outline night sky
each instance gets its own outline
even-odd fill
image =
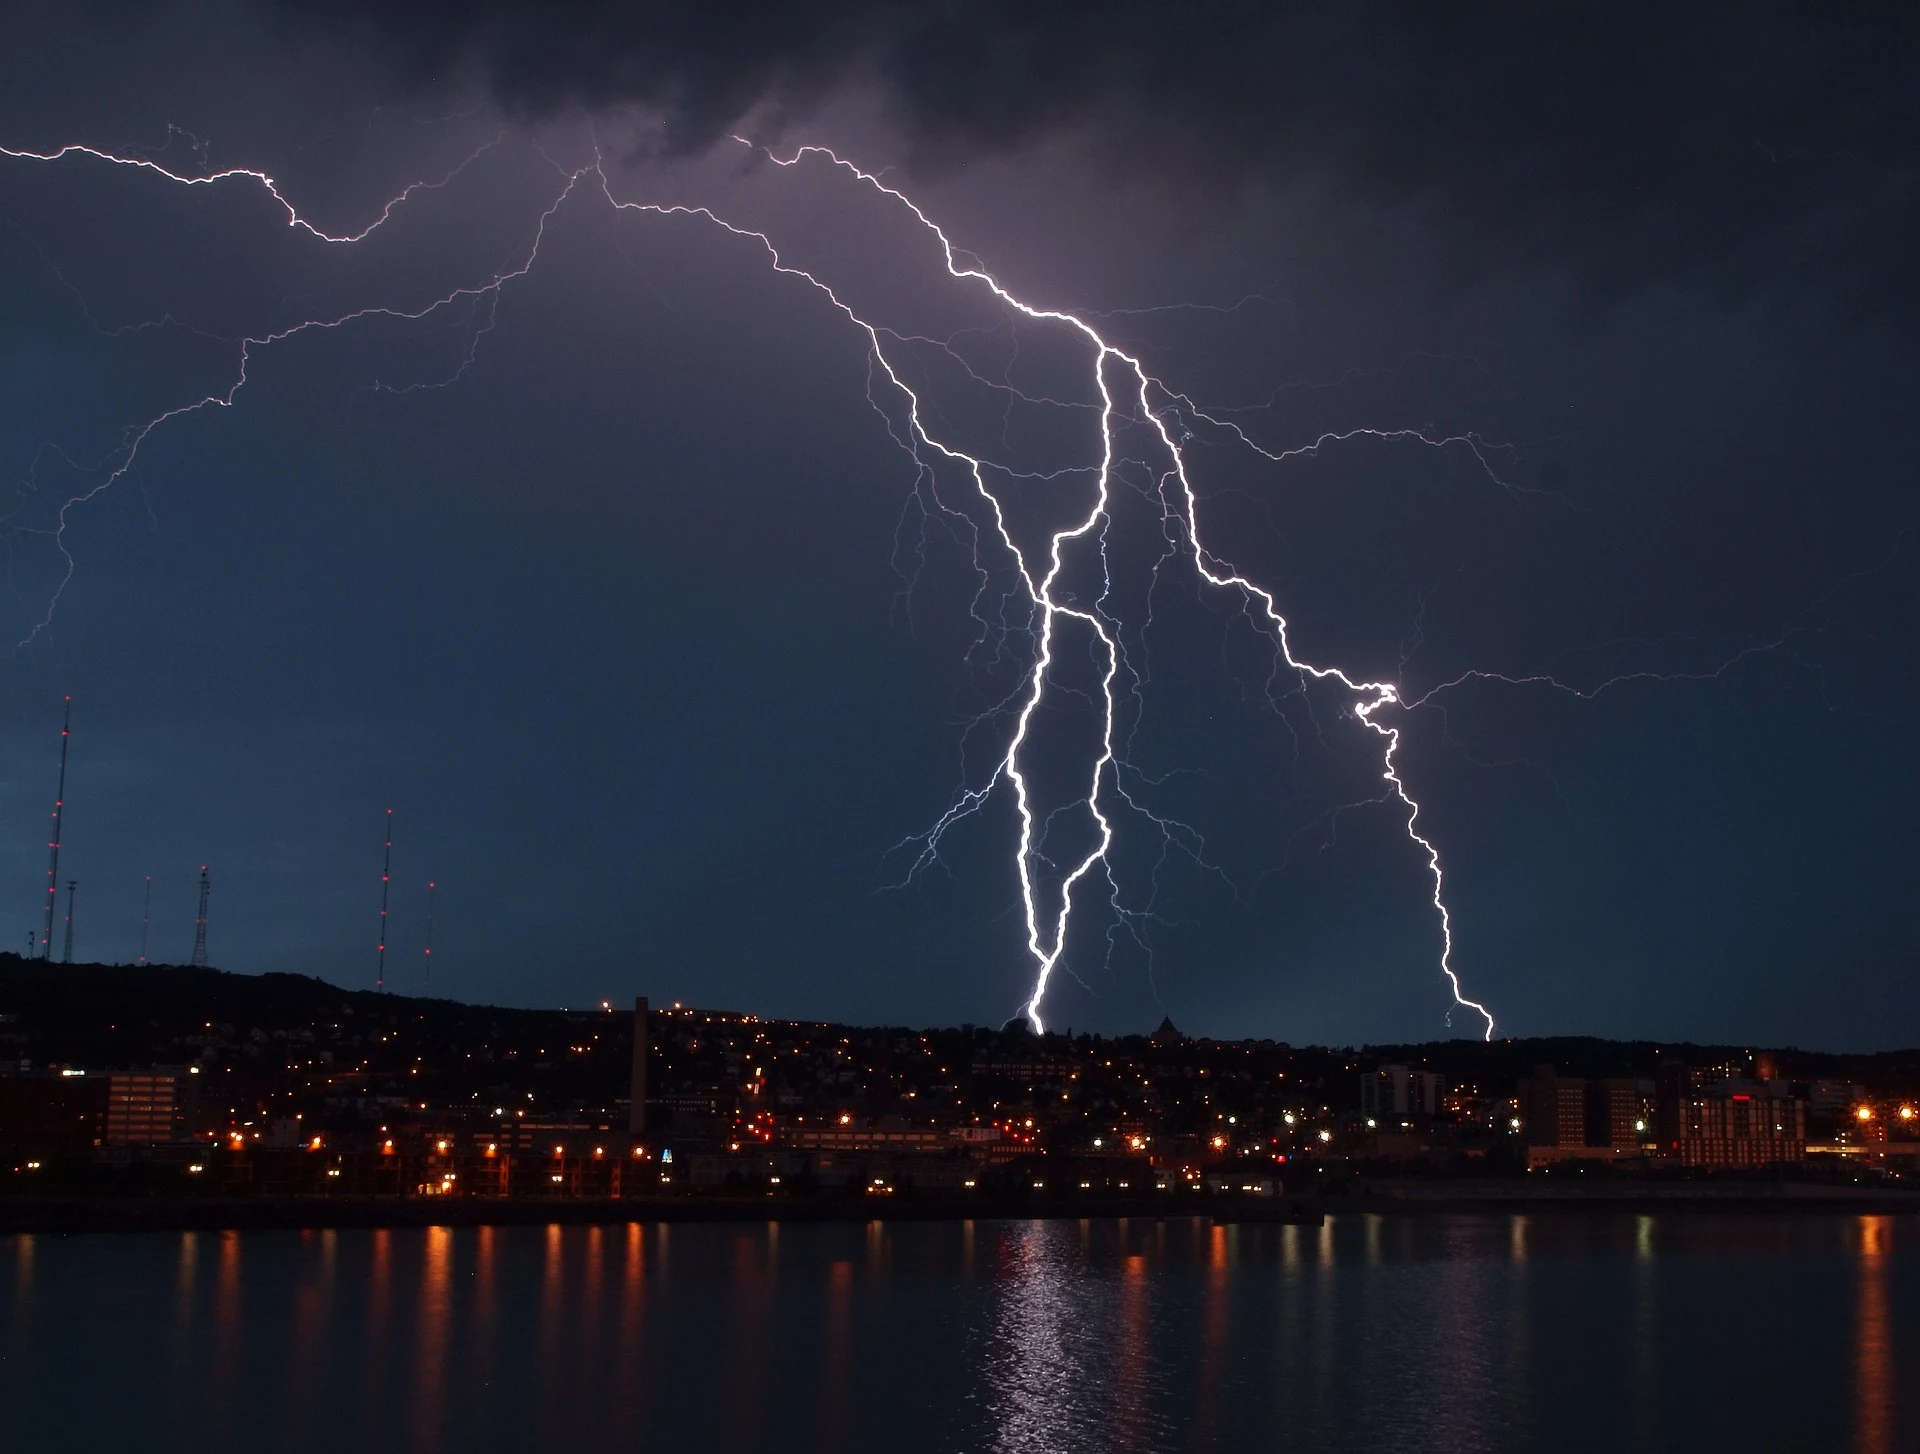
[[[819,158],[773,163],[826,144],[902,189],[1021,300],[1072,311],[1186,400],[1168,414],[1217,555],[1277,594],[1300,657],[1400,687],[1380,718],[1443,859],[1456,969],[1504,1033],[1679,1037],[1863,1049],[1913,1043],[1920,1014],[1915,489],[1920,23],[1896,6],[222,4],[9,6],[0,22],[0,148],[149,157],[181,176],[269,172],[325,233],[359,233],[410,183],[430,181],[352,245],[287,226],[286,212],[246,180],[188,187],[135,167],[0,158],[0,467],[8,485],[0,643],[0,900],[9,948],[38,928],[62,696],[75,714],[62,876],[79,881],[76,957],[130,961],[139,952],[143,879],[152,877],[155,959],[185,960],[210,863],[213,963],[368,986],[374,974],[383,811],[395,813],[389,985],[423,989],[427,881],[438,882],[432,989],[466,999],[574,1006],[638,994],[769,1014],[904,1023],[999,1023],[1025,998],[1031,967],[1004,786],[910,878],[925,831],[990,774],[1034,655],[1013,577],[950,461],[922,472],[866,335],[758,243],[698,217],[617,211],[619,201],[702,207],[756,229],[894,334],[936,427],[1024,472],[1002,480],[1013,529],[1043,537],[1089,500],[1086,451],[1097,440],[1085,349],[953,280],[912,215]],[[1140,683],[1125,704],[1112,888],[1084,882],[1048,1023],[1340,1043],[1478,1034],[1442,974],[1425,864],[1349,694],[1301,686],[1232,594],[1160,551],[1150,460],[1123,464],[1109,536],[1109,587]],[[1056,860],[1082,842],[1074,804],[1098,678],[1086,641],[1064,652],[1031,761]],[[251,348],[233,403],[130,430],[210,394],[226,395],[241,341],[377,307],[375,316]],[[1091,555],[1064,586],[1090,601],[1101,590]]]

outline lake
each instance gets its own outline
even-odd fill
[[[8,1237],[0,1241],[0,1440],[7,1449],[430,1451],[1323,1451],[1720,1450],[1879,1453],[1920,1449],[1920,1219],[1895,1216],[1555,1213],[1542,1215],[1338,1215],[1321,1226],[1214,1226],[1207,1219],[696,1224]]]

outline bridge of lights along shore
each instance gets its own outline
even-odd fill
[[[1357,436],[1468,450],[1491,477],[1479,440],[1394,429],[1344,431],[1283,452],[1265,449],[1233,423],[1209,415],[1082,315],[1018,297],[962,249],[908,195],[822,146],[776,155],[732,139],[762,163],[760,173],[793,188],[841,187],[847,219],[882,216],[887,238],[934,271],[942,295],[904,325],[857,269],[835,275],[781,227],[722,204],[624,197],[595,144],[571,164],[552,160],[554,187],[511,265],[458,281],[425,302],[377,300],[234,337],[234,367],[226,386],[129,424],[123,445],[61,509],[53,535],[66,567],[24,649],[49,621],[75,565],[65,537],[73,510],[126,476],[152,432],[185,415],[237,405],[254,359],[305,334],[377,319],[420,322],[455,306],[496,305],[501,291],[536,267],[551,222],[568,204],[722,229],[779,273],[818,290],[868,347],[868,399],[911,462],[923,549],[930,527],[962,542],[978,575],[971,660],[1018,662],[1014,685],[966,728],[961,783],[937,821],[904,842],[909,880],[939,860],[946,835],[1001,795],[1009,795],[1018,824],[1011,865],[1017,879],[1032,986],[1020,1011],[1035,1030],[1044,1029],[1043,1004],[1075,933],[1076,919],[1096,905],[1114,931],[1139,937],[1153,909],[1128,903],[1113,856],[1120,833],[1148,832],[1205,867],[1199,833],[1153,805],[1128,755],[1147,678],[1138,660],[1156,582],[1179,569],[1240,612],[1270,642],[1275,673],[1338,695],[1378,762],[1377,804],[1398,814],[1427,878],[1440,936],[1439,968],[1456,1006],[1476,1013],[1491,1039],[1493,1015],[1465,994],[1456,969],[1441,859],[1396,762],[1401,728],[1386,719],[1403,702],[1395,683],[1365,679],[1298,653],[1276,594],[1235,567],[1207,534],[1187,451],[1199,437],[1248,451],[1275,466]],[[358,229],[328,230],[308,220],[269,173],[243,168],[193,173],[79,144],[40,153],[0,148],[0,165],[120,166],[191,188],[250,187],[316,247],[351,247],[374,235],[403,209],[419,207],[502,141],[493,141],[445,175],[411,183]],[[1042,391],[982,350],[1036,348],[1050,358],[1055,384]],[[1091,726],[1076,743],[1046,741],[1049,713],[1074,700],[1092,704]],[[1147,538],[1144,588],[1130,588],[1116,548],[1135,531]],[[494,318],[490,311],[473,325],[466,356],[446,377],[392,392],[451,385],[465,374]],[[989,747],[971,763],[967,745],[985,738]],[[983,400],[999,428],[980,427]]]

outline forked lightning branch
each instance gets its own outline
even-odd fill
[[[1441,858],[1397,763],[1402,729],[1385,718],[1403,704],[1396,683],[1366,680],[1299,654],[1276,594],[1240,571],[1208,536],[1186,450],[1188,430],[1197,422],[1216,426],[1240,446],[1276,464],[1301,451],[1269,453],[1156,378],[1141,357],[1114,344],[1082,316],[1024,301],[964,255],[910,197],[823,147],[766,159],[829,184],[872,189],[934,240],[944,261],[943,286],[976,291],[1020,320],[1064,330],[1076,343],[1097,428],[1088,456],[1071,471],[1086,487],[1067,520],[1030,539],[1010,522],[1020,513],[1022,473],[955,438],[903,360],[908,342],[950,347],[865,315],[831,277],[789,261],[773,232],[730,221],[709,207],[620,197],[597,151],[583,166],[555,166],[556,185],[513,264],[461,284],[420,306],[371,305],[295,321],[235,340],[234,371],[222,387],[129,424],[121,444],[61,506],[49,531],[62,563],[60,577],[19,648],[29,647],[50,622],[75,565],[67,537],[75,510],[128,475],[153,431],[180,417],[234,405],[260,352],[304,334],[373,319],[422,320],[457,304],[493,298],[536,265],[550,220],[585,187],[619,213],[697,219],[759,244],[773,268],[819,290],[866,340],[884,413],[906,423],[898,438],[923,473],[933,467],[958,474],[974,497],[967,519],[982,524],[981,543],[1018,582],[1033,621],[1019,687],[1001,705],[1004,744],[978,783],[963,783],[945,812],[917,839],[924,864],[953,825],[1006,794],[1019,823],[1011,850],[1032,982],[1021,1011],[1035,1029],[1043,1028],[1046,997],[1082,918],[1095,907],[1126,916],[1112,855],[1123,824],[1166,835],[1183,827],[1147,808],[1123,783],[1122,697],[1142,686],[1124,645],[1130,623],[1112,593],[1076,590],[1071,582],[1106,576],[1123,434],[1142,435],[1153,457],[1144,462],[1169,559],[1183,560],[1204,589],[1230,600],[1267,636],[1284,671],[1340,694],[1379,766],[1380,803],[1402,816],[1409,845],[1427,878],[1440,937],[1439,969],[1456,1005],[1480,1016],[1491,1039],[1492,1013],[1465,994],[1457,968]],[[189,174],[143,158],[76,144],[44,152],[0,148],[13,165],[124,166],[190,188],[249,187],[261,190],[295,227],[326,246],[353,247],[451,181],[474,157],[444,176],[412,182],[355,232],[328,232],[310,222],[269,173],[248,168]],[[1039,775],[1061,771],[1035,749],[1036,724],[1060,688],[1056,668],[1069,641],[1090,651],[1096,669],[1090,693],[1098,727],[1052,808],[1042,808]],[[1325,436],[1307,451],[1360,434],[1470,450],[1486,466],[1478,440],[1382,429]],[[1063,813],[1080,816],[1084,842],[1063,859],[1047,850],[1048,829]]]

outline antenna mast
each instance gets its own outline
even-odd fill
[[[50,861],[44,932],[42,938],[40,957],[51,963],[54,921],[57,904],[57,874],[62,832],[64,785],[67,767],[71,708],[71,695],[65,698],[58,788],[52,816],[52,833],[50,843]]]
[[[64,945],[62,962],[68,964],[73,962],[74,899],[78,881],[69,880],[67,885],[69,896],[65,925]]]
[[[393,809],[388,809],[386,813],[385,832],[385,847],[383,864],[376,991],[384,991],[384,963],[387,936],[388,902],[390,879]]]
[[[145,882],[145,893],[143,905],[143,923],[142,950],[138,963],[143,966],[147,965],[150,932],[151,876],[147,874]]]
[[[431,986],[431,960],[434,923],[434,896],[436,885],[434,881],[430,881],[428,887],[428,905],[426,943],[424,951],[426,984],[428,991]]]
[[[200,878],[195,942],[191,962],[194,967],[207,967],[207,956],[206,941],[210,885],[207,866],[203,865]]]

